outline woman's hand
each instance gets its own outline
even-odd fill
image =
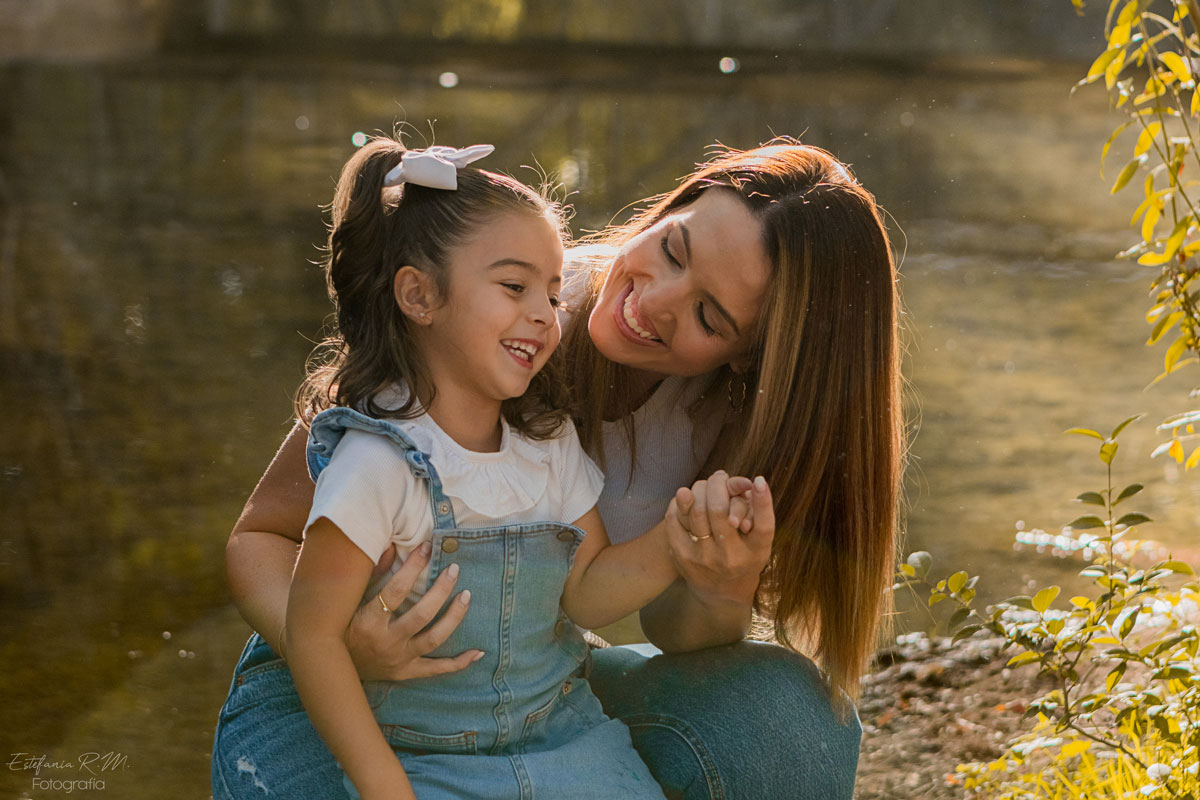
[[[748,606],[752,603],[760,575],[769,560],[775,527],[773,507],[769,488],[763,478],[730,477],[723,471],[718,471],[707,480],[697,481],[690,489],[681,488],[671,502],[666,515],[668,541],[675,566],[692,594],[703,601],[724,601]]]
[[[431,546],[428,542],[412,552],[405,562],[378,594],[362,604],[353,617],[345,635],[346,644],[359,677],[365,680],[401,680],[444,674],[462,670],[483,656],[483,651],[472,649],[449,658],[428,658],[427,654],[440,646],[459,625],[469,608],[470,591],[461,592],[437,621],[430,625],[454,588],[458,573],[457,564],[442,571],[427,593],[408,610],[397,616],[385,609],[399,608],[409,594],[418,576],[429,562]],[[390,569],[396,551],[390,547],[375,572]]]

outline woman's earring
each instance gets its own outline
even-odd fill
[[[735,373],[730,378],[728,384],[728,395],[731,408],[736,412],[740,412],[743,410],[747,393],[747,383],[744,377]],[[735,382],[739,385],[736,389]]]

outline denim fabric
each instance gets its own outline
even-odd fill
[[[860,733],[856,716],[842,726],[835,717],[812,662],[775,646],[748,642],[687,654],[668,655],[650,659],[629,646],[595,650],[589,682],[610,716],[622,718],[631,729],[634,744],[669,798],[692,800],[796,798],[800,800],[840,800],[851,797]],[[347,800],[340,769],[310,723],[285,665],[257,634],[252,635],[236,668],[233,683],[216,727],[212,766],[213,800],[257,800],[268,796],[322,800]]]
[[[822,675],[810,660],[776,645],[746,641],[691,653],[647,656],[644,648],[620,647],[595,650],[589,679],[606,712],[628,724],[635,744],[668,798],[688,800],[732,800],[778,798],[793,800],[848,800],[852,797],[861,733],[858,717],[850,703],[844,723],[835,716]]]
[[[579,631],[560,610],[561,591],[585,532],[562,522],[542,522],[471,528],[456,527],[451,500],[445,494],[435,467],[394,424],[339,407],[316,416],[310,430],[309,467],[316,479],[348,427],[386,436],[401,447],[415,476],[426,481],[434,522],[427,588],[451,563],[460,566],[456,589],[470,589],[473,603],[462,623],[431,656],[449,656],[470,648],[482,648],[484,657],[458,673],[400,682],[364,682],[365,694],[383,733],[402,762],[420,800],[440,798],[503,800],[558,800],[562,798],[617,798],[663,800],[663,794],[633,747],[625,724],[607,717],[582,675],[589,653]],[[348,779],[344,785],[352,798],[358,794]]]
[[[315,419],[308,461],[313,472],[322,470],[347,424],[388,436],[405,448],[413,473],[428,480],[436,528],[428,581],[453,562],[460,565],[458,588],[472,589],[472,607],[457,631],[433,655],[452,655],[477,646],[487,655],[459,674],[397,683],[367,683],[363,685],[385,733],[421,798],[591,798],[662,797],[656,778],[671,798],[849,798],[860,736],[856,718],[843,726],[835,720],[819,675],[812,663],[775,646],[747,643],[682,655],[646,657],[624,647],[596,651],[591,685],[580,676],[588,656],[586,645],[558,607],[561,589],[582,532],[561,522],[458,530],[434,468],[395,426],[338,408]],[[267,796],[346,800],[341,771],[306,716],[286,666],[255,633],[242,654],[215,732],[212,769],[213,800],[246,799]]]

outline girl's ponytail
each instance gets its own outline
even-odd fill
[[[334,307],[332,330],[310,356],[307,374],[295,399],[298,418],[305,422],[332,405],[352,407],[376,417],[412,417],[422,412],[419,400],[431,402],[434,388],[411,334],[409,323],[393,296],[393,279],[400,266],[411,265],[429,274],[443,299],[449,290],[448,256],[480,224],[495,214],[520,212],[546,218],[566,237],[565,222],[558,204],[512,178],[471,168],[457,170],[457,190],[436,189],[410,183],[384,188],[385,175],[400,163],[406,148],[397,140],[380,135],[362,146],[343,167],[330,208],[330,227],[324,262],[328,292]],[[532,436],[553,435],[561,418],[566,396],[551,364],[522,397],[506,401],[502,410],[511,425]],[[380,393],[397,385],[408,387],[407,398],[402,407],[381,406],[375,401]]]

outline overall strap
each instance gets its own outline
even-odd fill
[[[310,426],[306,457],[310,475],[314,481],[329,462],[335,448],[347,430],[354,429],[385,436],[403,449],[407,463],[414,476],[427,482],[435,529],[456,527],[452,503],[445,494],[436,471],[428,457],[394,421],[372,417],[347,407],[333,407],[318,414]]]

